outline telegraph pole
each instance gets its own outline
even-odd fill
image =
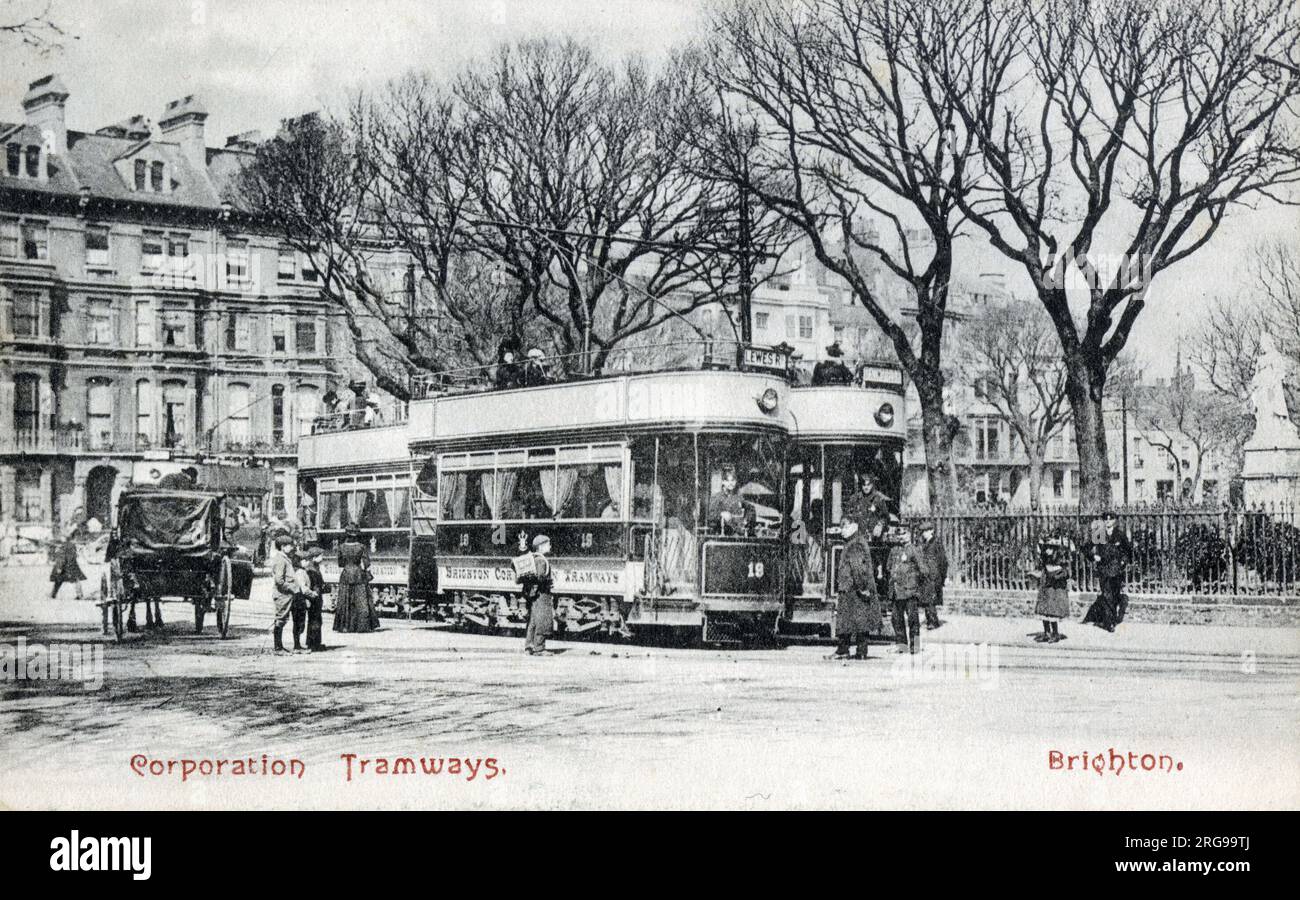
[[[753,343],[752,326],[752,309],[753,263],[751,252],[752,244],[752,226],[750,212],[749,194],[747,186],[749,176],[747,155],[743,163],[744,174],[739,187],[739,240],[741,341],[746,345]]]
[[[1121,395],[1122,436],[1123,452],[1122,456],[1123,484],[1122,496],[1124,505],[1128,506],[1129,500],[1129,453],[1128,420],[1127,389]]]

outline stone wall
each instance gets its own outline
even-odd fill
[[[1268,598],[1201,595],[1146,595],[1130,598],[1126,620],[1146,623],[1300,627],[1300,598]],[[974,589],[948,586],[944,593],[945,609],[953,613],[988,616],[1032,618],[1037,594],[1032,591]],[[1071,592],[1072,620],[1081,621],[1096,595]]]

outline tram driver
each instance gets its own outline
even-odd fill
[[[734,465],[723,465],[721,472],[721,482],[720,491],[711,494],[707,509],[708,513],[707,526],[721,534],[744,534],[749,532],[753,519],[753,512],[737,492],[738,479]]]

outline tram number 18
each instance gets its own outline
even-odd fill
[[[763,578],[765,573],[765,569],[764,562],[760,561],[750,561],[748,565],[748,578],[754,580],[759,580]]]

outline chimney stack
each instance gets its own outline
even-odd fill
[[[27,124],[37,128],[42,134],[42,142],[47,152],[62,156],[67,153],[67,133],[65,117],[65,106],[69,93],[58,75],[50,74],[30,83],[29,89],[22,102]]]
[[[263,138],[262,133],[258,130],[251,130],[229,136],[226,141],[226,148],[235,150],[246,151],[255,151],[258,145],[262,142]]]
[[[205,123],[208,114],[201,101],[192,94],[185,97],[168,103],[158,124],[163,139],[178,143],[182,152],[198,171],[205,171],[207,163],[206,156]]]

